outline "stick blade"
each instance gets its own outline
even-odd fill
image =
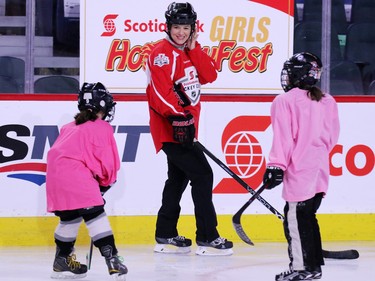
[[[359,258],[359,253],[358,251],[354,249],[350,249],[350,250],[337,251],[333,251],[323,250],[323,256],[324,258],[337,259],[355,259]]]
[[[244,242],[249,245],[254,246],[254,244],[248,236],[247,236],[240,223],[237,223],[233,221],[233,223],[232,221],[235,230],[237,234],[241,239]]]

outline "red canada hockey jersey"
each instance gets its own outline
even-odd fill
[[[217,68],[216,64],[212,58],[202,51],[200,44],[196,41],[196,47],[192,50],[176,46],[167,37],[155,44],[151,51],[146,64],[147,85],[146,92],[149,106],[150,120],[150,128],[156,151],[160,151],[164,142],[175,142],[173,138],[173,130],[171,125],[167,118],[171,116],[185,115],[187,110],[193,115],[195,122],[196,132],[198,132],[200,109],[200,103],[201,85],[215,81],[217,77]],[[187,96],[192,104],[184,107],[179,103],[179,99],[174,90],[174,85],[181,83]]]

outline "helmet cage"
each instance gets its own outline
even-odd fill
[[[115,111],[115,107],[116,103],[113,100],[112,96],[102,83],[99,82],[95,83],[84,83],[79,93],[78,98],[78,110],[92,110],[95,114],[99,112],[103,112],[103,120],[110,122],[114,119]]]
[[[307,53],[299,53],[294,55],[289,59],[285,62],[283,68],[281,72],[281,85],[285,92],[289,91],[291,89],[296,87],[307,90],[313,86],[320,80],[322,68],[322,64],[319,58],[313,54]]]

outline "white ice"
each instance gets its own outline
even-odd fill
[[[188,254],[161,254],[153,252],[153,245],[118,245],[120,255],[124,257],[124,262],[129,270],[126,281],[246,281],[254,280],[259,281],[268,281],[275,280],[275,275],[287,269],[288,263],[286,248],[286,243],[257,243],[254,247],[243,243],[235,243],[233,256],[209,257],[198,256],[194,254],[195,246],[192,246],[192,252]],[[0,280],[9,281],[37,281],[52,280],[50,276],[54,254],[54,247],[1,247],[0,252]],[[334,250],[355,249],[359,251],[360,257],[354,260],[341,260],[325,259],[322,281],[342,281],[375,280],[375,241],[365,242],[329,242],[323,243],[323,248],[327,250]],[[86,278],[79,280],[96,281],[110,280],[104,260],[100,255],[97,249],[94,249],[92,264]],[[77,260],[85,263],[88,246],[78,246],[76,250]]]

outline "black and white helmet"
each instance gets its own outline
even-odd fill
[[[286,92],[293,88],[298,87],[298,88],[308,90],[317,83],[320,79],[322,68],[322,62],[317,56],[310,53],[304,52],[295,54],[285,62],[281,74],[281,85],[285,92]]]
[[[168,33],[171,28],[171,24],[176,24],[191,25],[192,33],[195,29],[195,26],[197,18],[197,15],[193,8],[191,4],[187,2],[185,3],[180,3],[172,2],[168,7],[166,12],[165,13],[166,22],[168,29]]]
[[[110,122],[113,120],[115,112],[115,106],[116,104],[113,100],[112,96],[103,84],[99,82],[95,83],[88,83],[84,82],[78,96],[78,109],[81,110],[89,109],[96,113],[100,111],[104,113],[103,120]]]

